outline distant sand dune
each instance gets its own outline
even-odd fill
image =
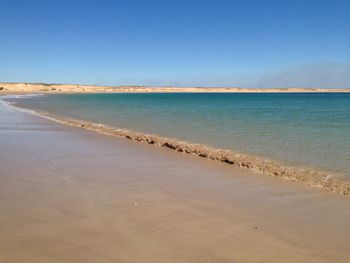
[[[253,92],[271,93],[282,92],[350,92],[350,89],[333,89],[311,88],[266,88],[262,89],[258,88],[220,87],[170,87],[136,86],[102,86],[90,85],[68,84],[58,84],[36,83],[8,83],[4,82],[0,84],[0,94],[19,93],[92,93],[116,93],[121,92],[125,93],[141,92],[139,93],[148,92],[196,92],[200,93],[207,92],[221,92],[219,93],[230,92],[234,93]]]

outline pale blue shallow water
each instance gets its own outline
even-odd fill
[[[161,135],[233,150],[265,157],[292,165],[310,167],[340,173],[346,176],[350,176],[350,94],[332,93],[301,93],[259,94],[255,93],[239,94],[167,94],[148,93],[144,94],[95,94],[73,95],[53,95],[16,99],[22,106],[40,109],[55,113],[99,123],[107,124],[115,127],[131,129],[136,131]]]

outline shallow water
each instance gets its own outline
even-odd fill
[[[292,165],[315,168],[350,176],[350,94],[338,93],[319,93],[247,94],[163,94],[154,93],[150,94],[105,94],[53,95],[17,98],[16,100],[21,106],[39,109],[76,118],[142,132],[177,138],[241,152],[266,157]]]

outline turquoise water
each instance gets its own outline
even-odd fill
[[[17,99],[22,106],[44,110],[72,117],[110,125],[116,127],[181,139],[189,141],[261,156],[293,165],[313,168],[340,173],[346,176],[350,176],[350,94],[325,93],[261,94],[160,94],[95,94],[73,95],[54,95]]]

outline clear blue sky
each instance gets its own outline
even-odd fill
[[[0,0],[0,81],[108,84],[112,85],[129,84],[145,85],[212,86],[247,86],[252,87],[293,86],[350,87],[350,0],[272,0],[210,1],[176,0],[172,1],[102,0]]]

